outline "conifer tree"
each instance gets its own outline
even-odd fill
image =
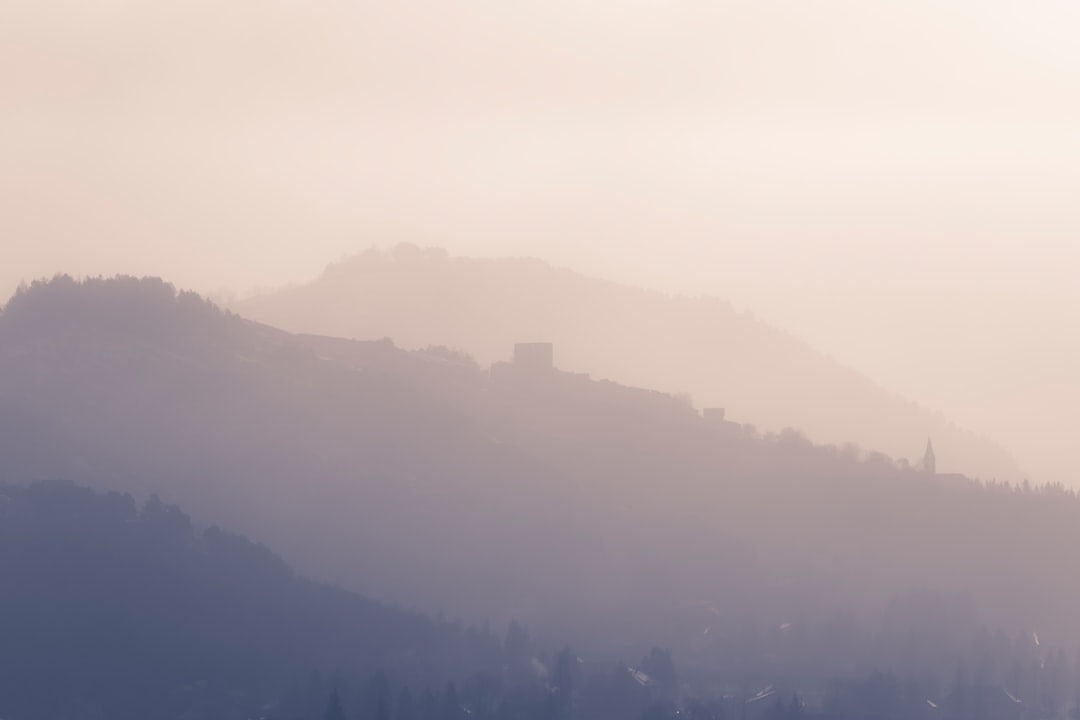
[[[346,716],[338,692],[335,687],[331,693],[326,709],[323,715],[323,720],[346,720]]]

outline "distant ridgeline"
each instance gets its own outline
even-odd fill
[[[57,281],[21,291],[0,314],[0,455],[9,483],[64,477],[93,488],[177,501],[197,517],[270,544],[301,573],[409,606],[504,626],[517,617],[550,649],[573,637],[576,652],[609,675],[616,661],[637,658],[654,645],[670,649],[680,668],[680,691],[707,697],[710,685],[792,689],[807,703],[836,676],[853,682],[877,669],[901,679],[931,673],[940,689],[919,700],[943,701],[958,667],[966,673],[957,686],[1003,687],[1027,704],[1050,693],[1043,667],[1060,674],[1053,697],[1066,698],[1080,642],[1080,576],[1067,571],[1080,540],[1080,500],[1059,486],[1037,488],[938,476],[931,449],[919,467],[854,447],[815,446],[794,430],[763,436],[717,408],[700,414],[687,399],[557,370],[554,345],[521,345],[514,361],[485,368],[446,347],[405,353],[387,340],[364,342],[288,333],[242,319],[155,280]],[[342,634],[343,650],[321,652],[336,632],[336,605],[285,570],[253,550],[267,596],[293,598],[291,606],[258,608],[257,594],[229,596],[230,618],[248,608],[239,624],[170,637],[171,619],[144,633],[140,606],[186,597],[176,585],[165,596],[129,594],[81,602],[95,627],[115,629],[135,653],[150,652],[139,642],[169,642],[178,669],[203,667],[199,650],[187,666],[185,641],[230,658],[224,644],[259,647],[257,665],[278,678],[310,664],[329,674],[338,663],[374,673],[379,657],[400,657],[395,634],[366,660],[349,660],[372,643]],[[132,501],[105,496],[121,530],[67,546],[74,553],[122,546],[137,575],[175,569],[227,584],[244,573],[200,566],[213,542],[198,533],[175,545],[154,545]],[[30,679],[58,655],[86,659],[102,635],[73,635],[69,648],[60,624],[36,626],[42,652],[8,656],[7,691],[49,693]],[[62,598],[93,590],[79,562],[65,560],[73,575],[51,606],[44,585],[33,600],[2,592],[8,637],[19,637],[15,619],[35,608],[83,618]],[[404,655],[452,669],[437,628],[421,620]],[[310,618],[313,646],[290,634],[288,650],[251,622],[284,623],[292,611]],[[10,540],[1,552],[32,580],[25,541]],[[391,629],[406,621],[386,609],[379,623]],[[194,598],[185,608],[212,607],[219,600]],[[171,554],[155,560],[141,554],[163,547]],[[96,511],[60,522],[75,528]],[[441,697],[442,680],[422,683]],[[109,616],[112,601],[133,603]],[[75,684],[78,671],[55,671]]]
[[[533,338],[551,342],[559,349],[560,367],[637,386],[688,392],[706,407],[723,406],[738,420],[772,430],[797,426],[817,442],[850,443],[904,457],[929,434],[950,450],[942,465],[986,478],[1018,481],[1024,477],[1009,454],[989,440],[956,427],[931,410],[917,406],[815,350],[805,342],[717,298],[672,295],[593,278],[531,258],[453,258],[445,250],[403,244],[386,251],[372,249],[328,266],[320,278],[310,283],[269,291],[231,305],[240,314],[285,330],[361,339],[391,337],[402,348],[445,346],[464,349],[485,366],[502,360],[513,343]]]

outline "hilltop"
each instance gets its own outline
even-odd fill
[[[329,266],[317,281],[257,295],[231,305],[240,314],[287,330],[368,340],[389,337],[405,349],[444,346],[460,349],[484,365],[506,359],[512,343],[539,339],[555,343],[559,367],[631,385],[689,394],[699,407],[722,407],[739,420],[773,432],[792,427],[819,443],[852,443],[899,458],[913,459],[931,435],[944,450],[940,459],[944,469],[986,479],[1017,481],[1023,476],[1008,453],[991,441],[959,428],[938,414],[897,396],[792,336],[717,298],[676,296],[596,279],[528,258],[481,259],[449,256],[445,251],[402,245],[385,253],[373,249]]]

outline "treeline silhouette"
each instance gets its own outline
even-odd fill
[[[1044,652],[1031,638],[977,635],[973,665],[960,660],[950,677],[925,670],[904,675],[882,671],[820,683],[814,678],[789,677],[748,681],[742,673],[687,677],[668,651],[653,647],[632,665],[580,657],[570,646],[548,652],[515,620],[503,635],[382,605],[352,593],[301,579],[266,548],[214,527],[199,530],[182,510],[153,497],[140,508],[129,495],[98,493],[56,480],[19,487],[0,483],[0,638],[0,716],[29,720],[67,718],[146,720],[152,718],[426,720],[544,720],[583,719],[699,720],[804,718],[942,718],[966,720],[1076,717],[1079,668],[1060,651]]]
[[[794,431],[763,435],[742,425],[702,418],[683,398],[557,371],[533,373],[503,363],[487,369],[446,348],[404,353],[388,341],[364,342],[290,334],[231,315],[157,280],[98,280],[81,283],[62,278],[22,290],[0,313],[0,457],[12,484],[57,477],[146,500],[155,493],[205,519],[270,544],[306,576],[337,582],[367,595],[500,627],[517,617],[548,647],[571,639],[583,658],[606,669],[653,646],[669,648],[679,660],[681,682],[696,690],[721,677],[739,689],[773,685],[801,692],[874,671],[951,678],[961,665],[971,676],[992,657],[993,680],[1027,703],[1032,696],[1007,673],[1066,666],[1080,646],[1080,578],[1067,571],[1080,538],[1080,501],[1065,488],[933,476],[856,446],[816,446]]]
[[[419,694],[407,686],[396,690],[384,672],[378,672],[358,689],[343,681],[349,692],[340,694],[336,686],[328,696],[317,691],[326,683],[317,678],[302,692],[294,689],[288,700],[270,716],[335,720],[463,720],[467,718],[541,720],[592,718],[603,720],[799,720],[807,717],[822,720],[1018,720],[1025,718],[1074,718],[1080,716],[1076,703],[1063,697],[1058,686],[1042,692],[1035,703],[1025,703],[1002,686],[971,679],[960,669],[947,685],[934,675],[908,676],[902,680],[893,674],[876,671],[856,680],[834,682],[809,705],[801,695],[767,686],[753,691],[744,689],[711,698],[687,697],[676,699],[665,690],[663,683],[635,669],[620,664],[608,672],[581,670],[560,673],[559,677],[522,684],[496,677],[475,677],[466,682],[461,692],[451,682],[440,694],[428,689]],[[564,662],[573,651],[565,650],[556,658],[556,668],[565,668]],[[322,713],[318,712],[318,699],[326,697]],[[651,655],[641,661],[645,667]]]
[[[274,717],[344,718],[353,717],[369,720],[463,720],[467,718],[551,720],[595,718],[601,720],[725,720],[744,717],[756,720],[794,720],[807,717],[828,720],[1019,720],[1028,718],[1061,719],[1080,717],[1077,674],[1080,668],[1057,653],[1043,660],[1018,661],[999,676],[994,665],[997,658],[987,654],[972,671],[960,663],[950,677],[924,672],[900,676],[890,671],[874,670],[864,676],[830,681],[826,686],[810,688],[808,694],[776,685],[753,686],[733,684],[733,678],[715,677],[704,695],[695,695],[681,678],[671,654],[655,647],[633,667],[620,662],[610,669],[587,664],[567,646],[560,652],[542,662],[534,657],[531,672],[512,672],[507,664],[500,675],[474,676],[458,686],[450,682],[441,693],[394,683],[385,671],[378,671],[364,683],[337,678],[320,716],[319,701],[326,697],[326,680],[316,675],[306,686],[295,684]],[[509,644],[516,627],[512,624],[507,634],[506,657],[511,664],[516,657]]]
[[[514,647],[510,644],[520,625],[510,624],[504,648],[505,663],[498,673],[470,676],[458,683],[450,682],[438,689],[414,687],[395,681],[393,674],[381,670],[365,679],[314,675],[306,682],[293,684],[271,716],[277,718],[370,718],[374,720],[465,720],[469,718],[515,718],[542,720],[577,717],[613,718],[676,718],[688,707],[700,717],[722,717],[724,701],[679,700],[676,670],[670,654],[654,647],[634,668],[620,663],[602,670],[590,668],[568,647],[541,659],[527,653],[528,645]],[[708,707],[710,715],[701,714]]]
[[[199,530],[185,513],[153,496],[140,508],[130,495],[95,493],[67,482],[55,481],[0,488],[0,718],[147,718],[162,717],[239,717],[277,699],[290,678],[315,670],[361,674],[392,665],[396,676],[417,683],[443,683],[462,674],[496,671],[501,660],[499,639],[492,633],[378,603],[342,589],[302,579],[267,548],[213,526]]]

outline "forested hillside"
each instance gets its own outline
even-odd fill
[[[381,669],[392,670],[399,681],[437,688],[460,677],[498,671],[502,661],[499,637],[386,606],[358,595],[302,579],[269,550],[216,527],[200,529],[178,508],[153,497],[140,508],[130,495],[98,494],[65,482],[41,482],[25,487],[0,485],[0,716],[20,720],[94,719],[123,720],[188,717],[246,718],[266,707],[278,706],[292,683],[307,682],[313,673],[363,677]]]
[[[1014,656],[1073,652],[1080,644],[1080,581],[1064,571],[1080,538],[1080,501],[1063,489],[994,484],[928,474],[854,447],[815,446],[793,431],[762,436],[741,425],[704,418],[680,398],[554,370],[536,372],[504,363],[485,369],[446,349],[405,352],[391,344],[294,335],[246,321],[156,280],[71,281],[63,278],[22,291],[0,313],[0,450],[9,482],[65,477],[97,488],[180,503],[197,517],[268,543],[305,574],[341,583],[375,598],[499,627],[517,617],[553,646],[572,637],[579,653],[604,662],[633,658],[652,645],[670,648],[682,662],[684,678],[740,677],[745,684],[785,677],[815,683],[867,673],[876,667],[950,675],[961,663],[971,670],[992,637],[1006,637],[995,672],[1006,673]]]
[[[512,621],[503,636],[379,604],[353,593],[301,579],[269,550],[216,527],[200,528],[180,509],[153,497],[141,507],[128,495],[96,493],[60,480],[21,487],[0,483],[0,715],[19,720],[196,720],[469,720],[724,720],[728,718],[854,720],[865,718],[968,720],[1074,717],[1077,669],[1062,652],[1041,650],[1038,635],[1009,638],[980,631],[953,648],[961,651],[952,675],[933,670],[943,658],[924,657],[919,670],[840,674],[826,683],[815,674],[688,668],[668,651],[654,647],[631,663],[538,646],[521,624]],[[921,635],[946,632],[963,637],[965,606],[940,616],[932,598],[923,598],[903,609],[922,614],[911,628]],[[844,642],[865,640],[841,617],[817,652],[842,652]],[[900,648],[905,640],[887,635],[892,617],[873,641]],[[787,626],[773,632],[795,635],[805,631]],[[729,645],[724,651],[737,661],[740,648]]]

